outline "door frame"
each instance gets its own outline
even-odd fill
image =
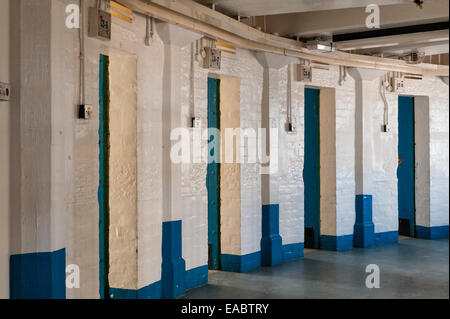
[[[100,54],[99,79],[99,151],[99,188],[98,192],[99,210],[99,261],[100,299],[109,299],[109,281],[108,277],[109,271],[109,144],[109,56]]]
[[[311,128],[316,130],[316,136],[313,137],[317,154],[311,158],[313,167],[317,165],[317,176],[311,176],[311,178],[316,179],[317,184],[315,188],[317,199],[317,216],[315,216],[317,220],[312,227],[306,227],[307,203],[310,198],[306,185],[304,189],[305,193],[304,199],[305,215],[305,223],[304,227],[305,233],[305,244],[306,242],[306,228],[313,228],[314,234],[314,240],[313,247],[316,249],[320,248],[320,230],[321,226],[320,217],[320,180],[321,176],[320,171],[320,88],[312,87],[304,87],[305,97],[304,102],[305,122],[305,140],[305,150],[304,148],[305,156],[305,161],[303,173],[303,180],[309,180],[308,175],[312,172],[308,172],[309,166],[307,167],[310,157],[310,156],[307,157],[308,148],[307,150],[307,137],[310,136]],[[311,98],[310,94],[314,94],[318,104],[318,109],[313,111],[316,114],[310,114],[318,120],[313,124],[307,121],[307,115],[309,111],[307,108],[307,99]]]
[[[208,197],[208,269],[215,270],[221,269],[221,243],[220,239],[221,235],[220,230],[220,160],[221,156],[220,151],[220,136],[216,136],[218,145],[213,148],[218,151],[219,163],[209,163],[209,156],[213,156],[208,153],[207,175],[206,182]],[[220,79],[208,77],[208,108],[207,112],[208,116],[208,145],[211,141],[210,129],[216,129],[220,130]],[[215,201],[217,205],[216,209],[213,207],[211,201]],[[210,116],[215,114],[215,117]]]
[[[397,195],[398,201],[399,235],[401,226],[400,223],[400,203],[402,202],[400,190],[400,185],[399,170],[401,162],[400,151],[400,128],[401,126],[400,111],[401,99],[410,99],[412,103],[411,113],[412,127],[408,129],[412,130],[411,131],[412,143],[412,177],[409,177],[412,181],[413,192],[411,193],[412,199],[408,199],[410,200],[413,206],[413,212],[409,219],[409,235],[401,234],[410,237],[415,237],[416,233],[416,180],[416,170],[415,166],[416,160],[415,133],[416,126],[415,119],[415,97],[410,95],[399,95],[398,98],[398,151],[397,181],[397,189],[398,193]]]

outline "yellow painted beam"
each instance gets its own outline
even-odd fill
[[[111,10],[111,15],[116,17],[120,19],[129,23],[132,23],[133,21],[133,19],[120,13],[113,10]]]
[[[134,12],[130,9],[114,1],[113,1],[110,2],[111,6],[112,7],[127,14],[132,15],[133,13]]]
[[[217,46],[224,47],[229,49],[236,50],[236,47],[222,41],[217,41]]]

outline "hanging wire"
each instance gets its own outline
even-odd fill
[[[85,103],[85,57],[84,34],[84,0],[79,0],[80,16],[80,27],[78,31],[79,31],[79,42],[80,48],[79,55],[80,65],[79,76],[80,74],[79,83],[79,101],[80,105],[84,105]]]

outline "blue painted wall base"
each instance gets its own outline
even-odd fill
[[[262,266],[272,266],[276,265],[281,264],[283,259],[282,244],[282,239],[279,233],[279,204],[272,204],[270,205],[262,205],[262,236],[260,244],[261,244],[261,262]]]
[[[196,268],[191,269],[186,271],[185,278],[185,289],[187,290],[198,287],[204,285],[208,283],[208,265],[204,265]]]
[[[137,290],[129,289],[110,288],[110,299],[158,299],[162,298],[162,289],[161,280],[144,287]],[[184,286],[186,290],[194,288],[207,284],[208,280],[208,265],[198,267],[185,271],[185,281]]]
[[[303,257],[304,257],[304,243],[296,243],[294,244],[289,244],[283,245],[283,261],[287,261],[297,259]]]
[[[185,262],[182,256],[182,220],[176,221],[163,222],[162,243],[162,264],[161,268],[162,298],[169,299],[176,298],[185,293]]]
[[[10,299],[66,299],[66,287],[65,283],[66,277],[66,255],[65,248],[54,252],[44,252],[10,255]]]
[[[448,238],[449,236],[449,227],[448,225],[442,226],[436,226],[428,227],[416,225],[416,236],[417,238],[428,239],[435,239]]]
[[[375,233],[375,245],[381,245],[385,244],[398,243],[398,231],[387,231],[389,232],[385,232]]]
[[[261,252],[259,251],[257,252],[240,256],[241,255],[221,254],[221,268],[223,271],[238,272],[246,272],[253,269],[257,268],[261,266]]]
[[[327,250],[340,251],[349,249],[353,248],[353,235],[331,236],[333,235],[321,235],[320,238],[320,247],[323,249]]]
[[[362,248],[374,246],[375,242],[374,231],[374,225],[372,221],[372,195],[356,195],[355,202],[356,215],[356,219],[354,227],[354,231],[353,242],[354,247]]]

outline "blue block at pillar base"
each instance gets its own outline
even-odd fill
[[[277,265],[282,263],[283,258],[282,239],[279,233],[279,204],[272,204],[270,205],[262,205],[262,228],[261,251],[261,262],[262,266],[272,266]]]
[[[162,298],[169,299],[177,298],[178,297],[185,293],[185,269],[186,267],[184,259],[182,257],[182,224],[181,220],[176,221],[163,222],[162,243],[162,272],[161,276],[162,292]]]
[[[10,257],[10,299],[66,299],[66,253],[65,249],[52,252],[41,252],[12,255]]]
[[[356,221],[354,227],[354,234],[353,238],[354,242],[354,247],[364,248],[367,247],[371,247],[375,245],[374,225],[372,221],[372,195],[356,195],[355,203],[356,213]]]

